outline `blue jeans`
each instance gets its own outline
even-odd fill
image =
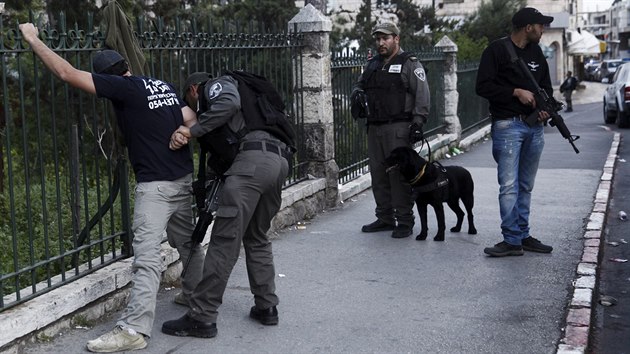
[[[505,242],[514,245],[521,245],[523,239],[529,237],[529,221],[531,194],[544,144],[543,126],[539,124],[530,128],[526,123],[520,120],[505,119],[492,122],[491,134],[493,143],[492,148],[493,157],[497,165],[497,174],[499,185],[499,201],[501,221],[501,229]]]

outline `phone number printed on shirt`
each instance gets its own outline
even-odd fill
[[[169,86],[161,80],[143,80],[145,87],[150,93],[147,97],[149,109],[156,109],[160,108],[164,106],[168,106],[179,105],[179,102],[175,93],[171,91]]]

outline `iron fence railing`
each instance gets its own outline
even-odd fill
[[[457,78],[457,87],[459,95],[458,104],[458,115],[462,129],[462,135],[470,134],[489,121],[489,117],[488,104],[486,100],[476,95],[475,91],[477,71],[479,64],[478,62],[463,62],[458,63]]]
[[[359,77],[368,58],[349,49],[345,49],[341,51],[333,53],[331,57],[331,73],[333,104],[335,143],[335,160],[339,168],[338,182],[342,184],[349,182],[368,172],[367,137],[365,122],[361,121],[355,121],[350,114],[350,96],[353,85]],[[441,51],[435,50],[431,51],[413,51],[426,69],[431,98],[431,104],[429,117],[424,129],[426,137],[434,134],[444,127],[444,95],[443,80],[444,56]]]
[[[46,70],[22,40],[16,22],[5,26],[0,16],[0,69],[2,73],[0,102],[0,312],[130,255],[132,237],[130,223],[132,212],[130,189],[135,186],[119,141],[114,114],[108,102],[70,87],[59,80]],[[302,75],[301,66],[302,34],[284,31],[272,32],[253,24],[243,27],[222,22],[216,27],[211,20],[204,24],[192,23],[186,28],[195,28],[194,32],[183,28],[180,21],[169,27],[159,20],[148,23],[138,19],[136,26],[136,36],[148,62],[149,72],[144,74],[170,82],[181,89],[187,75],[195,71],[205,71],[217,75],[225,69],[244,69],[267,76],[284,96],[298,133],[298,150],[287,186],[307,178],[304,158],[303,137],[303,112],[301,96],[295,88],[301,86]],[[91,71],[91,58],[95,52],[105,47],[104,35],[88,16],[87,29],[67,28],[61,15],[56,29],[40,25],[40,38],[52,49],[79,69]]]

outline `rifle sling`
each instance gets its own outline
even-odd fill
[[[504,44],[510,56],[511,63],[518,63],[519,67],[524,73],[534,86],[537,92],[540,92],[541,89],[536,80],[528,69],[524,61],[517,55],[510,37],[504,37]]]

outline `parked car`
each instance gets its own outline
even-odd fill
[[[605,60],[601,62],[596,73],[596,78],[598,82],[607,77],[609,81],[611,80],[618,66],[619,66],[624,62],[620,59],[613,59],[609,60]]]
[[[592,81],[596,80],[597,76],[596,72],[597,72],[601,63],[600,61],[593,61],[586,63],[584,66],[584,80],[588,81]]]
[[[625,63],[616,68],[616,71],[611,81],[606,77],[602,79],[602,82],[609,83],[604,94],[603,101],[603,110],[604,122],[607,124],[615,123],[619,128],[626,128],[630,127],[630,63]]]

